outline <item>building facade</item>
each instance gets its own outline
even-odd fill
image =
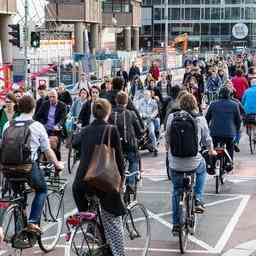
[[[231,49],[235,47],[239,47],[256,48],[256,0],[168,0],[168,31],[169,41],[172,41],[176,36],[187,32],[189,36],[189,48],[199,47],[206,50],[211,50],[216,47],[226,49]],[[142,20],[141,41],[142,47],[161,47],[164,41],[165,21],[164,15],[165,5],[165,0],[143,0],[142,7]]]
[[[8,31],[9,31],[8,25],[13,23],[12,22],[12,16],[16,14],[17,9],[16,0],[0,0],[0,64],[5,63],[10,63],[12,60],[12,47],[9,41]]]
[[[112,37],[115,45],[114,48],[123,48],[129,51],[133,49],[138,50],[139,48],[139,29],[141,22],[141,16],[140,12],[141,8],[141,0],[64,0],[58,1],[54,0],[50,0],[46,10],[46,22],[56,22],[74,24],[75,44],[75,52],[83,52],[84,44],[84,40],[83,33],[86,28],[89,33],[89,39],[92,52],[102,48],[101,44],[102,40],[101,36],[106,34],[106,37]],[[102,33],[109,28],[113,28],[107,33]]]

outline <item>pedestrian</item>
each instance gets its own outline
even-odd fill
[[[125,214],[125,207],[123,204],[120,193],[114,192],[103,192],[90,186],[84,179],[88,169],[96,145],[100,145],[101,141],[106,145],[108,144],[107,135],[102,141],[104,131],[108,125],[107,121],[111,113],[111,105],[106,99],[97,99],[93,105],[92,111],[95,119],[90,125],[85,128],[76,136],[75,135],[73,146],[81,152],[80,157],[80,162],[72,188],[75,202],[79,212],[86,212],[89,208],[89,204],[86,195],[95,195],[100,199],[101,209],[101,217],[105,235],[112,251],[112,256],[124,256],[124,244],[122,216]],[[124,174],[125,168],[121,145],[120,137],[116,126],[112,126],[110,137],[110,145],[115,151],[115,155],[116,161],[122,180],[124,180]]]
[[[243,74],[242,70],[241,69],[237,69],[235,73],[235,77],[231,80],[233,85],[233,87],[235,91],[235,97],[240,101],[241,101],[245,91],[248,89],[249,85],[247,80]]]
[[[152,63],[152,65],[149,71],[149,74],[150,72],[155,81],[158,81],[160,76],[160,70],[159,66],[157,62],[153,62],[155,63]]]
[[[61,102],[65,103],[66,107],[69,109],[71,107],[72,103],[72,98],[70,94],[66,89],[64,85],[65,84],[60,84],[58,88],[58,100],[62,101]]]
[[[116,75],[119,77],[122,77],[124,81],[124,90],[126,90],[128,85],[129,79],[128,73],[126,71],[123,64],[122,66],[121,64],[121,67],[119,71],[118,71]]]
[[[36,120],[36,116],[40,109],[43,103],[44,102],[48,100],[49,100],[47,93],[48,95],[48,93],[46,85],[40,85],[38,88],[38,94],[40,98],[36,101],[36,106],[35,110],[34,117]]]
[[[129,71],[129,80],[130,82],[133,81],[135,76],[140,76],[140,71],[136,64],[134,63],[136,62],[132,62],[132,65]]]

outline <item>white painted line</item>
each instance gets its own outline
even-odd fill
[[[206,204],[204,205],[208,207],[213,206],[224,203],[240,199],[244,198],[241,196],[235,196],[237,197],[229,198],[225,199],[216,201],[211,203]]]
[[[240,256],[238,255],[248,256],[252,255],[255,252],[256,248],[256,240],[253,240],[248,242],[240,244],[234,248],[228,251],[221,256]]]
[[[248,195],[246,196],[242,196],[243,199],[242,199],[238,208],[226,227],[225,231],[223,232],[221,237],[216,245],[214,249],[216,253],[221,253],[233,232],[242,214],[245,209],[248,202],[249,202],[250,196]]]
[[[203,241],[200,240],[194,237],[190,236],[189,235],[189,239],[193,242],[197,244],[201,247],[209,251],[213,251],[215,249]],[[160,223],[167,227],[171,230],[173,225],[161,218],[159,216],[148,210],[147,210],[150,217],[151,217],[156,220]]]

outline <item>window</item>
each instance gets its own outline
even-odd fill
[[[210,29],[209,24],[203,24],[205,23],[201,24],[201,31],[202,35],[206,35],[210,34]]]
[[[225,19],[231,19],[231,8],[230,7],[226,7],[224,13],[225,11]]]
[[[161,8],[154,8],[154,19],[156,20],[160,20],[161,18]]]
[[[169,4],[174,5],[180,5],[181,4],[181,0],[169,0]]]
[[[216,19],[220,19],[220,8],[212,8],[211,11],[211,19],[215,20]]]
[[[241,4],[241,0],[226,0],[226,4]]]
[[[130,6],[130,1],[132,0],[106,0],[102,3],[103,11],[103,12],[108,13],[114,12],[116,13],[120,12],[129,13],[131,11]],[[148,1],[150,0],[146,0]]]
[[[194,20],[200,20],[200,8],[191,8],[191,19]]]
[[[256,8],[254,7],[246,7],[245,12],[245,19],[256,19]]]
[[[170,14],[169,19],[172,20],[180,20],[181,19],[180,14],[180,8],[170,8],[172,9],[168,9],[170,10]]]
[[[231,19],[240,19],[240,7],[233,7],[235,8],[231,8]]]

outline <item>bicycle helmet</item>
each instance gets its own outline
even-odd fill
[[[219,99],[230,99],[232,96],[232,90],[231,88],[227,86],[223,86],[223,88],[222,86],[219,92]]]

